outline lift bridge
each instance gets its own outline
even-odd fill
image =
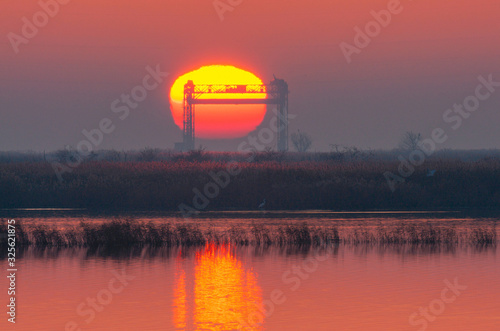
[[[288,151],[288,85],[284,80],[275,78],[270,84],[240,85],[225,85],[221,84],[205,85],[197,85],[190,79],[184,87],[183,118],[183,143],[176,143],[176,149],[184,151],[195,150],[195,105],[213,105],[218,104],[223,105],[256,104],[277,105],[278,109],[277,114],[277,150],[283,152]],[[221,99],[199,98],[210,94],[266,94],[266,98],[248,99],[243,98],[231,99]]]

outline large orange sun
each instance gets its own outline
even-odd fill
[[[263,120],[266,113],[266,105],[196,105],[195,110],[195,137],[211,139],[232,138],[242,137],[255,130]],[[210,84],[232,84],[237,85],[258,84],[262,84],[262,80],[250,72],[232,66],[222,65],[205,66],[178,77],[171,88],[170,93],[170,99],[171,111],[176,125],[182,130],[183,128],[183,102],[184,86],[189,80],[193,81],[195,85]],[[263,99],[267,96],[264,94],[213,94],[200,96],[199,99]]]

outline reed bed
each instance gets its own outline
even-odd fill
[[[167,246],[188,247],[201,246],[209,243],[220,244],[263,246],[298,246],[317,247],[340,244],[364,245],[368,244],[387,245],[441,245],[445,246],[474,245],[496,246],[497,242],[497,232],[495,223],[484,225],[473,225],[466,227],[442,226],[429,223],[389,225],[378,225],[374,227],[350,226],[310,226],[306,222],[289,224],[273,225],[253,224],[247,227],[233,226],[223,229],[217,229],[212,226],[203,226],[187,223],[143,223],[131,220],[115,220],[98,224],[82,222],[73,228],[59,229],[52,226],[42,225],[25,226],[16,224],[16,242],[18,246],[53,247],[117,248],[158,247]],[[6,233],[6,223],[0,223],[0,233]],[[6,245],[6,239],[0,238],[0,245]]]
[[[351,161],[330,159],[304,160],[294,160],[291,155],[286,158],[266,158],[264,153],[251,162],[243,160],[237,162],[238,174],[230,177],[230,183],[219,190],[219,194],[206,205],[202,210],[256,210],[264,198],[267,202],[266,208],[270,210],[306,210],[310,209],[335,210],[428,210],[497,209],[500,204],[500,160],[494,158],[468,162],[451,159],[442,160],[430,159],[424,164],[415,168],[415,172],[403,182],[398,183],[393,193],[384,175],[387,171],[398,174],[399,161],[386,160],[355,160]],[[109,210],[146,210],[179,211],[179,206],[183,204],[193,207],[194,188],[203,193],[207,184],[216,183],[211,175],[227,171],[230,160],[220,155],[218,159],[203,158],[199,160],[175,159],[160,161],[111,162],[105,161],[88,161],[62,176],[65,181],[59,181],[50,163],[0,163],[0,208],[81,208],[98,211]],[[427,176],[429,169],[437,170],[431,178]]]

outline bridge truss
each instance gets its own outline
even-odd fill
[[[270,84],[252,85],[226,85],[222,84],[204,85],[196,85],[191,79],[184,87],[183,116],[183,137],[182,150],[195,150],[195,105],[213,105],[217,104],[224,105],[232,104],[236,105],[241,104],[256,104],[277,105],[277,124],[277,150],[283,152],[288,150],[288,85],[284,80],[275,78]],[[201,98],[199,97],[213,94],[265,94],[266,98],[255,98],[219,99]]]

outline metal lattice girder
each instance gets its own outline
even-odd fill
[[[256,93],[263,94],[267,93],[273,89],[270,85],[228,85],[214,84],[212,85],[195,85],[194,93],[194,98],[198,98],[200,96],[204,94],[217,94],[224,93],[222,94],[231,93]]]
[[[215,84],[195,85],[193,81],[189,81],[184,87],[183,140],[183,146],[185,150],[193,150],[195,145],[195,104],[276,104],[278,107],[278,123],[277,144],[278,151],[288,151],[288,84],[283,80],[279,79],[275,79],[269,85],[259,84],[240,85],[228,84]],[[202,96],[212,94],[265,94],[265,97],[252,99],[241,98],[229,99],[217,99],[199,98]]]

